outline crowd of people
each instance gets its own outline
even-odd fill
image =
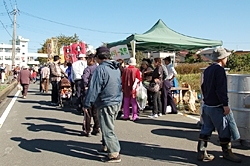
[[[154,58],[152,62],[150,59],[143,59],[138,68],[135,58],[130,58],[126,64],[123,59],[111,60],[110,50],[103,46],[96,49],[96,54],[79,54],[77,62],[66,62],[61,65],[59,56],[54,56],[53,62],[45,65],[39,69],[32,69],[32,72],[40,75],[40,91],[43,93],[48,93],[49,82],[52,86],[51,101],[51,105],[56,106],[60,105],[61,96],[60,92],[61,88],[60,85],[64,76],[69,82],[69,86],[76,98],[75,107],[78,112],[84,114],[83,124],[82,127],[84,136],[97,135],[102,132],[102,148],[96,152],[107,155],[101,160],[107,162],[121,162],[120,151],[120,145],[117,137],[114,131],[114,122],[117,118],[119,112],[123,112],[122,120],[130,120],[134,121],[138,120],[139,109],[136,97],[136,90],[141,85],[145,86],[147,90],[147,109],[153,110],[148,118],[156,118],[167,114],[167,105],[171,106],[171,110],[170,114],[178,114],[171,90],[174,78],[177,74],[171,62],[171,58],[167,57],[162,60],[161,58]],[[226,87],[223,67],[229,54],[224,53],[223,50],[219,50],[219,54],[213,54],[215,57],[215,63],[205,70],[202,88],[204,96],[204,112],[202,116],[204,123],[201,131],[197,149],[198,153],[197,160],[211,160],[214,158],[206,152],[207,142],[215,127],[219,133],[224,158],[236,162],[241,162],[241,160],[231,152],[230,139],[231,135],[229,126],[223,116],[229,114],[233,120],[233,117],[228,106],[228,100],[226,92]],[[33,75],[28,69],[28,66],[23,66],[18,75],[18,80],[23,88],[22,92],[23,98],[26,98],[28,88],[30,81],[36,81],[37,75]],[[220,90],[221,94],[216,99],[218,80],[224,87]],[[211,73],[221,79],[210,78]],[[94,124],[91,131],[91,118],[93,117]],[[212,113],[215,109],[216,114]]]

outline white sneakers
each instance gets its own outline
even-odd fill
[[[152,114],[147,117],[151,118],[158,118],[158,114]]]
[[[161,114],[163,113],[158,113],[160,114],[151,114],[147,117],[152,118],[157,118],[164,115]]]

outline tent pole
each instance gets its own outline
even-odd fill
[[[136,45],[136,41],[134,40],[133,39],[130,43],[131,45],[133,58],[135,58],[135,54],[137,53],[135,53]]]

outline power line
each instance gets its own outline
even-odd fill
[[[4,5],[9,17],[9,18],[11,21],[13,23],[12,17],[11,19],[9,12],[10,13],[9,11],[6,3],[5,0],[3,0]]]
[[[4,28],[11,38],[12,38],[12,36],[8,31],[1,20],[0,21]]]
[[[20,13],[22,13],[28,16],[32,17],[46,21],[57,24],[69,27],[80,29],[88,31],[90,31],[102,33],[118,34],[132,34],[130,33],[116,32],[104,31],[98,30],[87,28],[80,27],[76,26],[63,23],[62,23],[55,21],[44,18],[30,14],[26,12],[20,11]]]
[[[10,4],[12,8],[13,9],[14,9],[12,4],[11,0],[9,0]]]

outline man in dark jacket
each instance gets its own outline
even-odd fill
[[[94,104],[97,109],[100,126],[102,133],[103,143],[102,150],[97,152],[109,155],[102,159],[102,161],[107,162],[120,162],[121,160],[119,152],[120,152],[120,145],[117,137],[114,131],[114,122],[118,113],[120,109],[121,101],[121,80],[119,66],[118,62],[109,60],[111,57],[110,50],[105,47],[98,47],[96,54],[96,60],[99,64],[99,65],[94,72],[85,97],[84,105],[84,109],[88,109]]]
[[[204,103],[202,109],[202,117],[204,124],[203,124],[200,132],[198,144],[197,149],[198,153],[197,155],[197,159],[202,161],[207,160],[213,160],[214,156],[207,154],[206,150],[207,142],[215,128],[218,132],[220,143],[223,153],[223,158],[235,162],[241,162],[241,159],[232,153],[231,146],[231,136],[237,134],[234,132],[238,132],[237,127],[232,134],[232,130],[230,130],[232,126],[228,125],[234,121],[233,114],[229,107],[228,103],[227,86],[227,81],[226,74],[224,68],[227,62],[227,58],[231,53],[225,49],[221,47],[215,49],[211,57],[212,57],[214,63],[205,69],[204,73],[203,82],[201,87],[202,89],[203,99]],[[239,133],[237,138],[239,140]]]

